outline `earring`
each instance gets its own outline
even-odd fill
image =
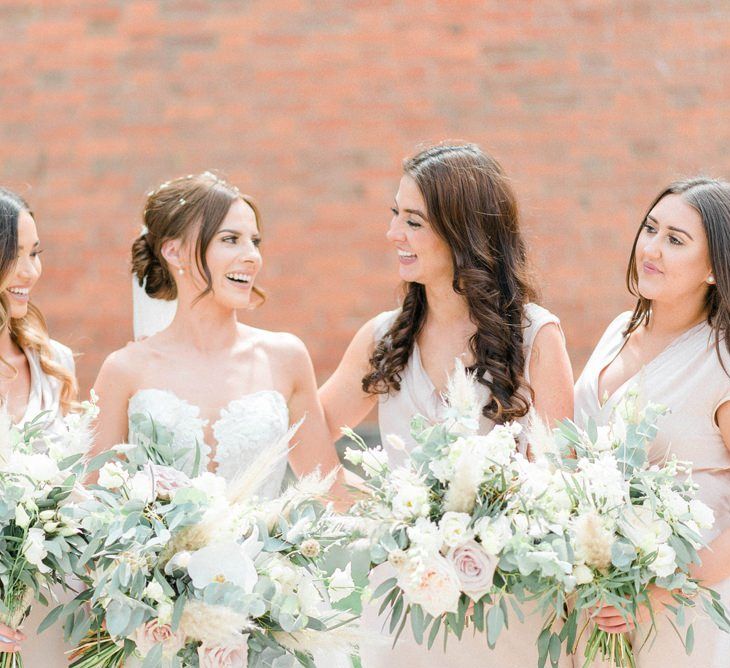
[[[185,271],[183,267],[179,267],[181,268],[178,268],[178,273],[180,276],[184,275]]]
[[[710,274],[707,280],[708,285],[709,284],[715,284],[715,279],[714,275]]]

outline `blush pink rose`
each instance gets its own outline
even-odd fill
[[[191,486],[191,482],[187,475],[180,471],[169,466],[157,465],[150,465],[151,474],[154,478],[156,497],[168,501],[177,489],[187,488]]]
[[[248,649],[247,642],[244,641],[234,645],[219,647],[209,647],[202,645],[198,648],[199,668],[247,668]]]
[[[448,555],[453,564],[461,585],[461,590],[469,596],[475,602],[491,590],[493,577],[497,564],[497,559],[486,553],[478,542],[471,540],[452,550]]]
[[[158,644],[163,644],[163,654],[168,657],[173,656],[184,646],[185,642],[184,636],[180,630],[173,632],[171,626],[167,624],[158,624],[157,619],[152,619],[143,625],[137,628],[131,637],[135,644],[138,652],[143,658]]]

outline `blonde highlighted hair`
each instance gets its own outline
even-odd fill
[[[60,407],[64,415],[78,408],[78,387],[73,373],[56,359],[44,317],[37,307],[29,303],[25,317],[15,319],[11,317],[10,307],[4,292],[8,280],[14,269],[18,252],[18,219],[21,212],[25,211],[32,216],[32,212],[24,199],[18,195],[4,188],[0,188],[0,335],[8,328],[12,340],[22,349],[36,354],[43,372],[58,381],[60,388]],[[11,370],[12,377],[17,375],[17,369],[0,356],[0,363]]]

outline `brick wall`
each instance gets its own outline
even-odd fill
[[[23,192],[34,206],[44,247],[45,272],[37,296],[55,336],[83,354],[78,363],[82,384],[88,388],[104,356],[130,338],[130,308],[127,249],[137,230],[145,191],[163,179],[215,167],[259,201],[265,220],[265,283],[271,299],[251,320],[260,326],[294,331],[308,343],[321,380],[332,370],[353,333],[368,317],[395,303],[397,262],[384,237],[402,160],[419,142],[446,138],[474,140],[497,155],[515,181],[546,305],[562,317],[577,373],[610,317],[630,304],[622,284],[631,239],[645,205],[669,179],[700,170],[730,178],[730,6],[726,0],[433,1],[174,0],[1,0],[0,5],[0,182]]]

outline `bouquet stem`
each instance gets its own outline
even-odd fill
[[[636,663],[631,642],[627,634],[623,633],[607,633],[595,625],[587,642],[585,654],[586,660],[582,668],[589,668],[600,651],[601,658],[605,661],[609,661],[618,668],[636,668]]]
[[[119,668],[123,665],[125,657],[125,650],[114,642],[106,632],[90,632],[79,646],[75,653],[70,658],[72,662],[69,668]]]
[[[7,592],[3,601],[6,611],[1,617],[1,621],[12,629],[17,629],[25,617],[30,608],[30,603],[33,598],[33,592],[24,584],[17,580]],[[20,652],[0,652],[0,668],[23,668],[23,662]]]

